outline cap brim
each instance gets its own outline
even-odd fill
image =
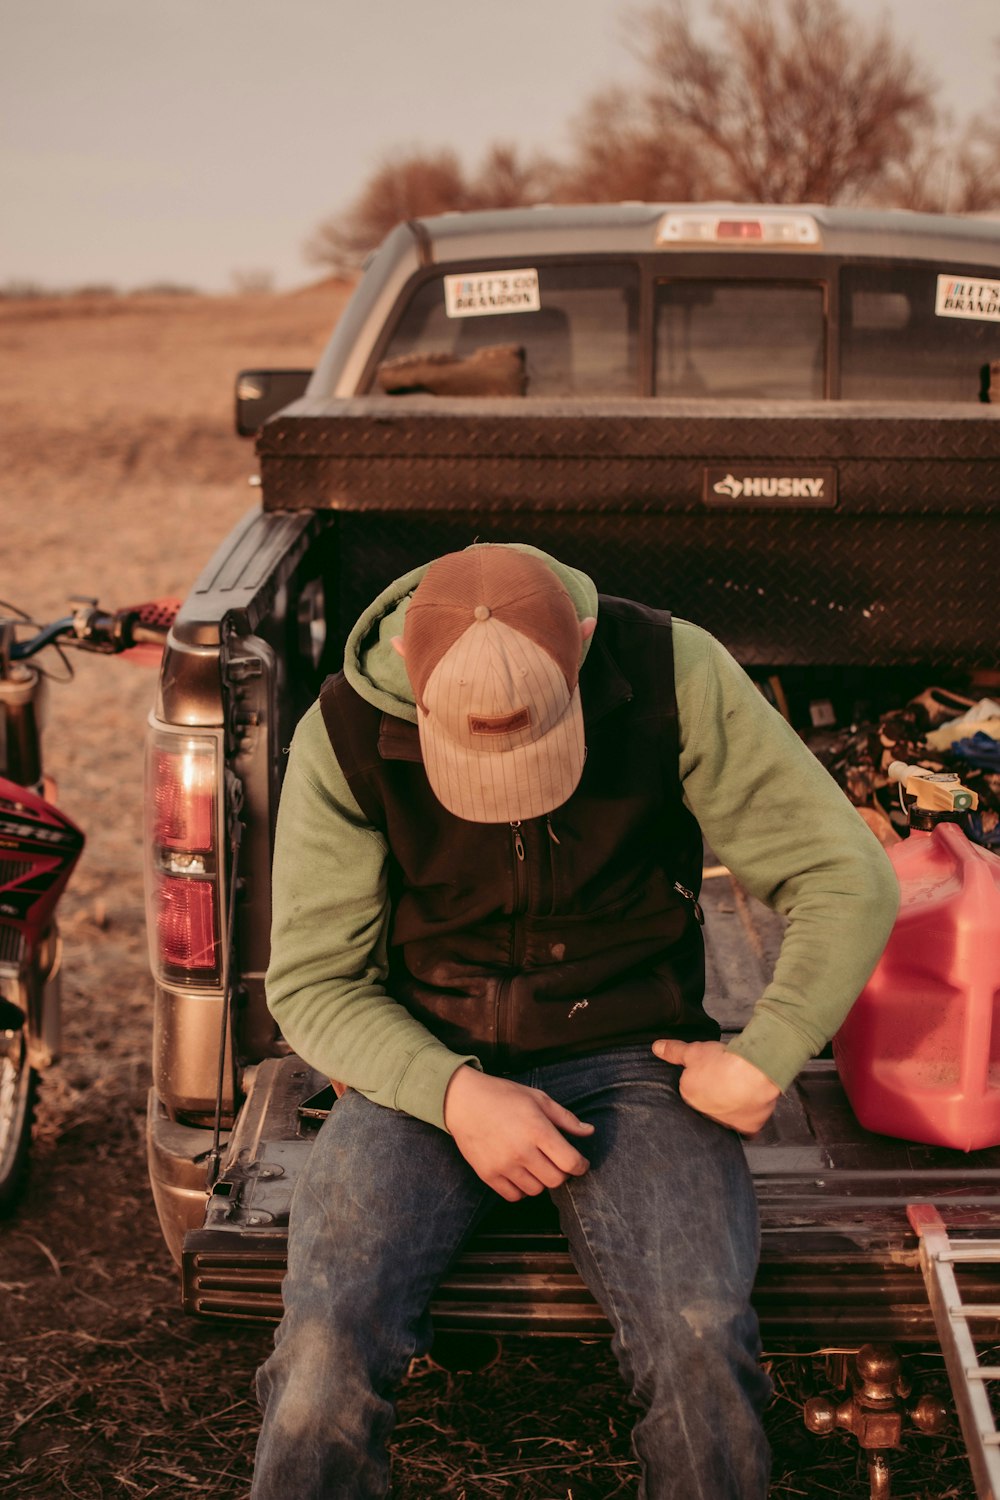
[[[579,688],[575,687],[563,716],[542,736],[530,743],[504,750],[471,750],[461,746],[435,728],[433,718],[418,709],[418,724],[424,767],[434,794],[449,812],[469,822],[492,823],[523,821],[543,815],[564,804],[574,792],[582,776],[585,757],[585,738]]]

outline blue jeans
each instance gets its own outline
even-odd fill
[[[615,1355],[640,1415],[632,1433],[644,1500],[765,1500],[770,1458],[760,1419],[771,1386],[760,1365],[757,1321],[749,1301],[758,1256],[758,1224],[753,1188],[738,1136],[690,1110],[677,1093],[679,1071],[640,1045],[533,1069],[516,1079],[542,1089],[596,1128],[593,1138],[573,1141],[590,1160],[590,1170],[552,1192],[575,1264],[612,1324]],[[388,1440],[395,1416],[393,1393],[413,1358],[431,1345],[428,1304],[445,1269],[496,1198],[462,1158],[449,1134],[350,1092],[335,1107],[320,1131],[293,1198],[283,1320],[256,1383],[264,1415],[251,1500],[372,1500],[389,1494]]]

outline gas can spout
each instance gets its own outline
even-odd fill
[[[935,772],[923,767],[910,765],[894,759],[887,768],[888,779],[899,783],[907,795],[914,798],[916,808],[927,812],[948,815],[962,814],[977,809],[978,795],[963,785],[957,775],[951,773]]]

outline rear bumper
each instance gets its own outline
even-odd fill
[[[923,1344],[936,1338],[919,1264],[918,1244],[905,1214],[908,1201],[935,1202],[953,1235],[1000,1228],[1000,1150],[962,1155],[864,1134],[845,1105],[832,1063],[812,1063],[764,1133],[747,1146],[761,1212],[762,1250],[754,1298],[767,1347],[807,1349],[882,1341]],[[290,1196],[322,1111],[311,1102],[324,1080],[294,1057],[267,1061],[254,1071],[246,1101],[202,1222],[184,1233],[181,1257],[184,1307],[195,1315],[271,1322],[280,1318]],[[609,1332],[604,1316],[577,1274],[547,1197],[499,1207],[443,1280],[431,1309],[439,1330],[603,1336]],[[1000,1266],[979,1268],[964,1294],[975,1302],[1000,1301]],[[976,1329],[983,1343],[1000,1341],[999,1319]],[[821,1120],[829,1138],[817,1134]]]
[[[147,1102],[146,1140],[148,1169],[154,1202],[164,1238],[174,1260],[180,1263],[183,1239],[186,1232],[203,1224],[208,1199],[207,1176],[208,1157],[212,1147],[213,1131],[176,1123],[170,1119],[154,1090],[150,1089]]]
[[[854,1258],[817,1257],[814,1262],[762,1262],[753,1299],[767,1348],[821,1348],[877,1341],[924,1344],[937,1338],[914,1248],[894,1259],[872,1255]],[[559,1234],[530,1236],[481,1235],[454,1265],[442,1283],[431,1309],[435,1327],[442,1331],[585,1336],[610,1335],[605,1317],[580,1279]],[[200,1229],[186,1235],[182,1260],[184,1308],[192,1314],[228,1319],[278,1321],[282,1310],[280,1287],[285,1268],[286,1235],[269,1231]],[[997,1282],[969,1294],[978,1301],[997,1296]],[[988,1343],[1000,1336],[1000,1320],[980,1334]]]

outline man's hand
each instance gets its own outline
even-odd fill
[[[587,1171],[589,1163],[570,1143],[563,1132],[582,1136],[592,1134],[594,1127],[582,1121],[543,1092],[508,1080],[487,1075],[466,1064],[455,1071],[447,1088],[444,1105],[444,1122],[463,1156],[482,1180],[510,1202],[562,1185],[570,1175],[580,1176]]]
[[[762,1071],[717,1041],[687,1042],[672,1039],[653,1042],[653,1051],[660,1059],[683,1067],[680,1083],[681,1097],[694,1109],[723,1125],[744,1135],[753,1135],[762,1128],[772,1113],[781,1091]]]

